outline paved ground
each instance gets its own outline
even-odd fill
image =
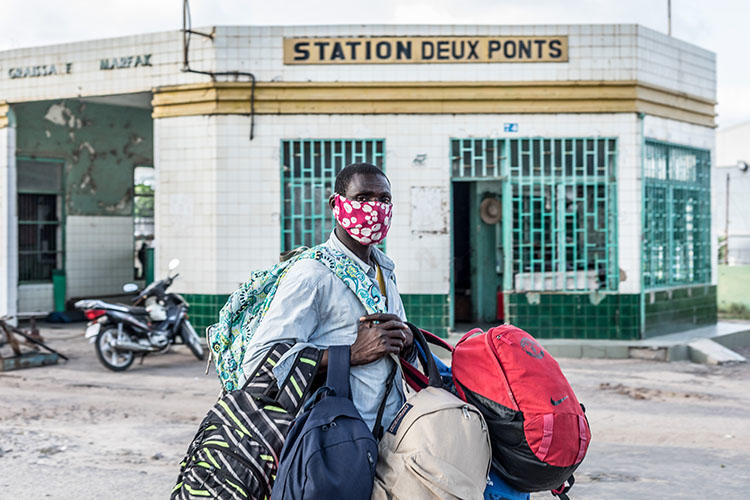
[[[219,387],[215,375],[203,376],[204,364],[195,360],[185,347],[176,347],[169,354],[147,358],[143,365],[136,364],[124,373],[109,372],[99,364],[92,345],[85,343],[80,325],[42,332],[51,345],[72,357],[69,363],[0,374],[0,497],[16,499],[71,498],[166,499],[176,477],[177,465],[202,416],[215,400]],[[711,367],[686,363],[663,363],[633,360],[575,360],[559,360],[582,402],[587,406],[594,439],[588,456],[577,474],[578,483],[572,493],[574,499],[675,498],[745,498],[750,481],[750,365]],[[548,493],[539,493],[533,499],[551,498]]]

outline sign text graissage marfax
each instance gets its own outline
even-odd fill
[[[499,37],[483,36],[479,37],[459,36],[431,36],[429,37],[382,37],[284,38],[284,64],[403,64],[426,63],[489,63],[528,62],[568,62],[568,36],[515,36]]]

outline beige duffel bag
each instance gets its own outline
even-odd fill
[[[482,415],[474,406],[463,401],[441,387],[442,383],[433,359],[421,333],[413,329],[415,341],[419,341],[426,351],[427,365],[426,370],[431,385],[410,396],[384,434],[379,445],[379,454],[372,500],[425,500],[440,499],[481,500],[486,486],[491,460],[491,448],[487,426]]]

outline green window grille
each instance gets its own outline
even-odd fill
[[[645,289],[711,282],[710,245],[710,151],[647,140],[644,153],[643,248],[643,276]]]
[[[19,275],[19,282],[51,282],[53,270],[63,268],[63,210],[62,191],[63,163],[56,160],[36,160],[17,158],[18,249]]]
[[[282,208],[281,241],[282,253],[301,246],[313,246],[326,240],[334,225],[333,217],[327,201],[333,192],[336,175],[348,164],[360,162],[369,162],[385,170],[385,143],[383,139],[299,139],[281,141],[282,193]]]
[[[512,216],[503,219],[503,246],[505,250],[504,275],[504,289],[517,291],[532,290],[563,291],[618,290],[616,189],[617,143],[615,138],[519,138],[515,139],[452,139],[452,175],[454,181],[502,180],[503,212]]]

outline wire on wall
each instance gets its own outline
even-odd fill
[[[225,71],[221,72],[197,70],[190,67],[189,58],[189,48],[192,35],[201,36],[213,40],[215,36],[215,28],[209,33],[202,32],[193,30],[189,4],[189,0],[183,0],[183,64],[182,71],[185,72],[206,75],[210,76],[212,81],[216,82],[216,77],[233,77],[234,81],[238,81],[242,77],[247,77],[251,83],[250,108],[250,133],[249,137],[252,141],[254,137],[255,105],[255,98],[256,78],[252,73],[239,71]]]

